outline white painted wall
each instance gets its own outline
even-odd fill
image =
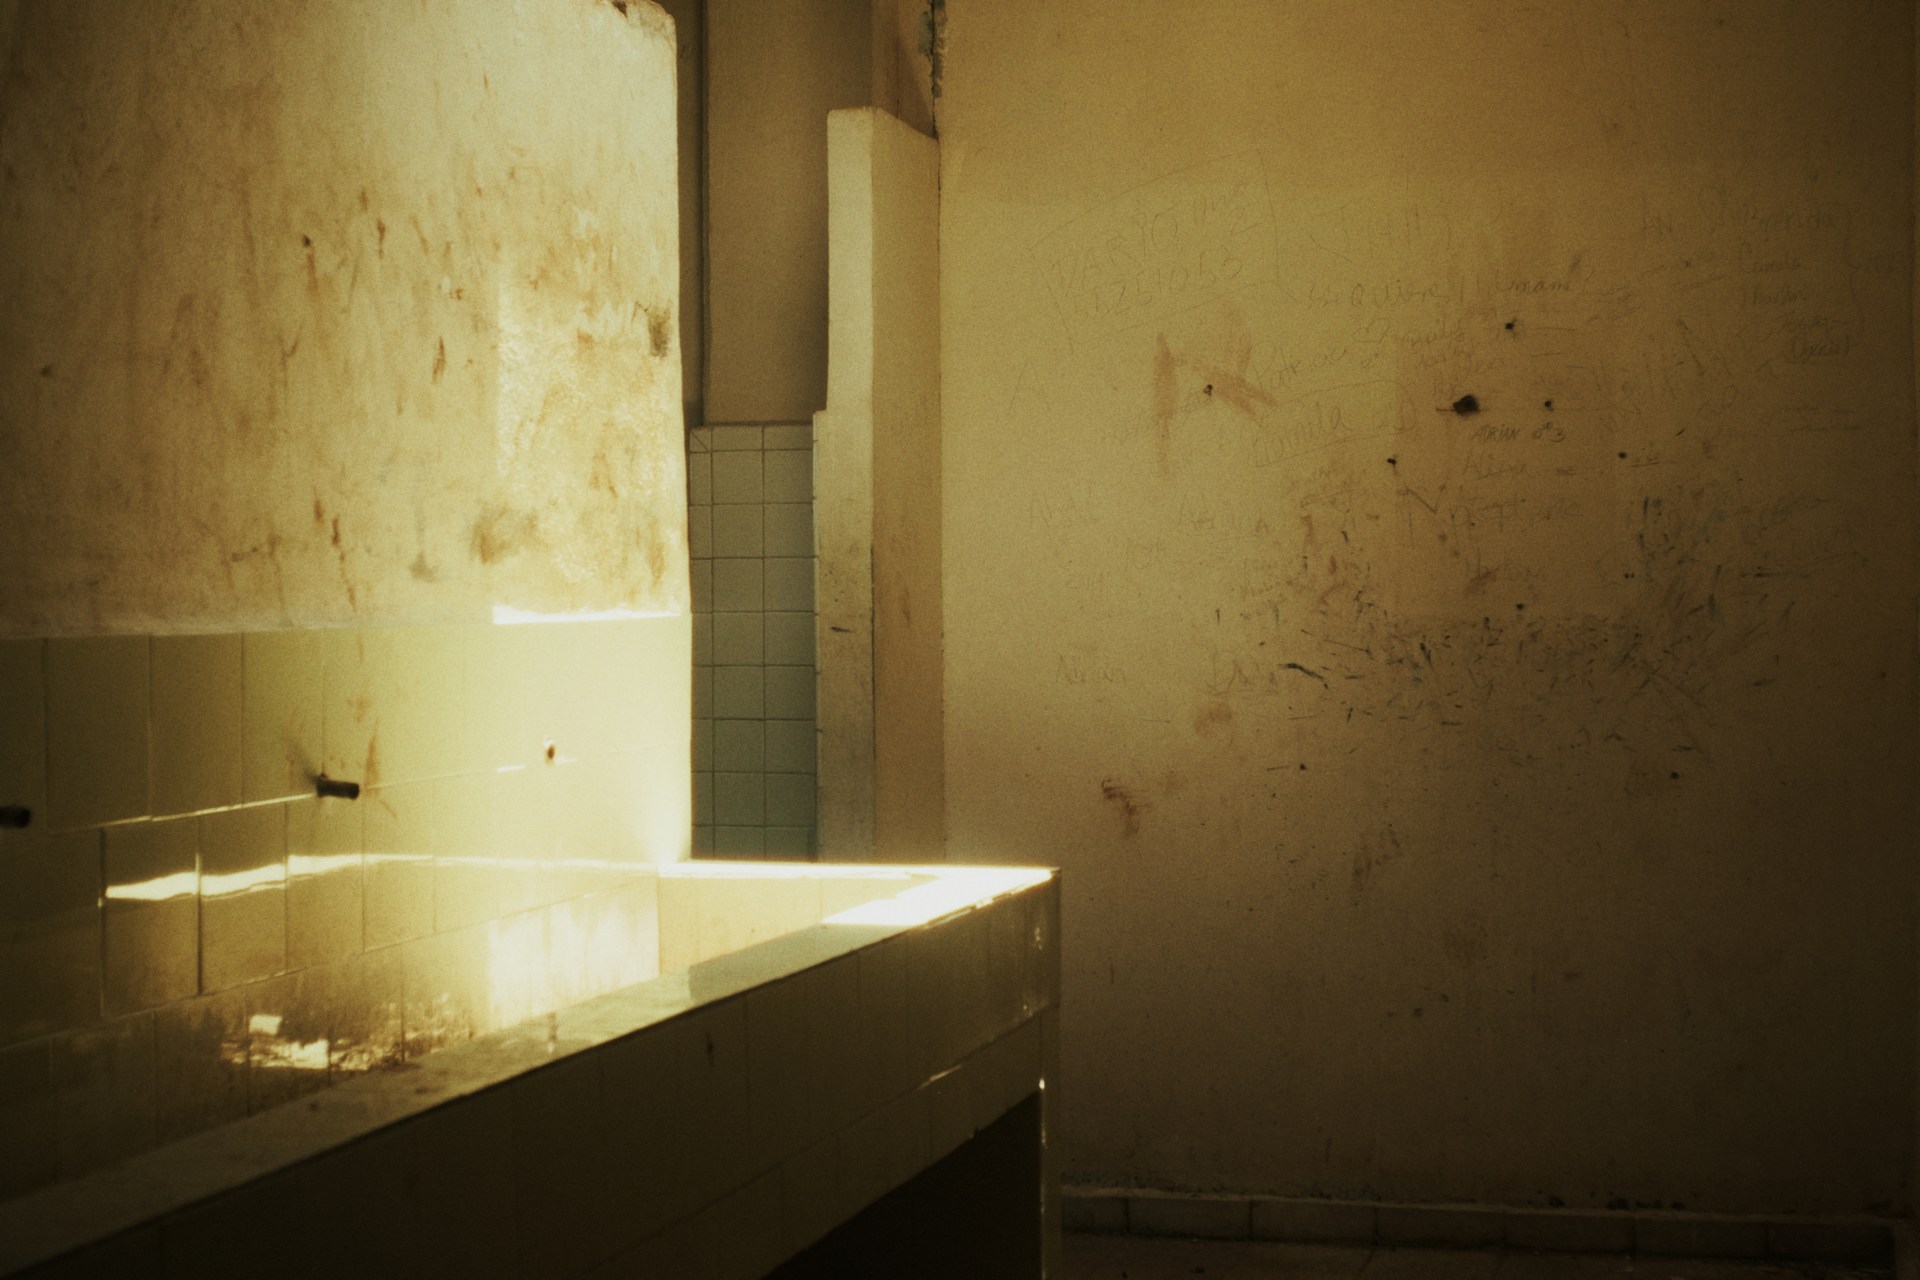
[[[827,227],[826,112],[866,104],[871,90],[872,46],[868,0],[708,0],[705,12],[707,47],[707,323],[705,418],[710,423],[806,423],[826,402]]]
[[[820,570],[817,627],[821,715],[820,848],[833,858],[936,860],[944,855],[942,732],[938,250],[938,149],[933,140],[880,108],[835,111],[830,118],[831,242],[831,371],[827,409],[816,416],[816,502]]]
[[[1418,1200],[1811,1213],[1900,1210],[1908,1202],[1914,1079],[1913,11],[1905,4],[1237,4],[1162,6],[969,0],[949,6],[940,131],[948,825],[954,857],[1055,862],[1066,868],[1065,1131],[1069,1176],[1095,1182]]]

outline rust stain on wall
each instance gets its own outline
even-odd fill
[[[520,553],[530,543],[537,540],[537,520],[531,514],[515,511],[503,506],[495,505],[489,507],[474,521],[470,536],[470,550],[474,558],[483,564],[493,565]]]
[[[1212,736],[1224,729],[1230,731],[1235,718],[1234,710],[1230,704],[1222,700],[1215,699],[1202,704],[1195,714],[1193,722],[1194,731],[1202,736]]]
[[[657,358],[665,357],[670,352],[672,335],[672,311],[669,306],[646,306],[645,311],[651,354]]]
[[[1108,779],[1101,782],[1101,791],[1104,798],[1118,807],[1123,818],[1123,833],[1129,837],[1138,833],[1142,816],[1150,806],[1145,800],[1137,797],[1129,787]]]

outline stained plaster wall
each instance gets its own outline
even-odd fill
[[[0,1198],[550,1008],[596,972],[634,982],[656,966],[652,865],[688,856],[691,647],[677,312],[673,28],[649,3],[263,5],[215,0],[136,5],[4,2],[0,6],[0,564],[0,804],[31,821],[0,836]],[[319,772],[363,784],[357,801],[314,797]],[[500,606],[569,622],[493,626]]]
[[[670,23],[653,7],[575,1],[531,16],[450,0],[386,11],[345,3],[265,8],[208,1],[128,10],[105,4],[11,4],[0,144],[0,448],[1,629],[14,635],[482,620],[496,604],[544,612],[617,608],[686,611],[687,586],[676,303],[675,131]]]
[[[1914,1062],[1913,10],[1907,4],[1281,5],[1136,6],[975,0],[949,7],[940,104],[948,823],[955,857],[1057,861],[1067,871],[1063,1134],[1069,1176],[1087,1182],[1416,1200],[1814,1213],[1901,1210],[1910,1196]]]
[[[686,425],[691,429],[703,420],[702,394],[705,339],[705,214],[705,109],[704,0],[661,0],[660,7],[674,23],[676,52],[676,110],[678,129],[678,194],[680,277],[678,328]]]

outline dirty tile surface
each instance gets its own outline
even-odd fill
[[[1334,1280],[1602,1280],[1890,1280],[1890,1272],[1871,1268],[1517,1252],[1301,1245],[1245,1241],[1212,1241],[1069,1234],[1064,1242],[1065,1280]]]

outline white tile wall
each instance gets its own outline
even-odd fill
[[[242,640],[240,635],[155,637],[152,642],[151,768],[152,808],[157,813],[177,814],[237,804],[241,800]]]
[[[321,764],[321,740],[325,685],[326,633],[311,631],[252,633],[243,637],[243,797],[247,802],[283,798],[306,793]]]
[[[17,640],[0,643],[0,807],[29,814],[27,827],[0,827],[0,1149],[7,1151],[0,1196],[239,1117],[329,1082],[658,970],[653,906],[620,897],[690,850],[691,620],[685,617],[499,627],[484,625],[230,635]],[[364,787],[359,801],[315,798],[320,770]],[[589,937],[640,959],[607,962]]]
[[[198,823],[191,817],[166,821],[125,823],[104,830],[105,899],[103,914],[103,1012],[110,1017],[165,1005],[193,997],[199,993]]]
[[[149,813],[149,645],[146,637],[101,637],[59,641],[47,645],[47,827],[57,830],[79,829]]]
[[[689,436],[689,511],[693,537],[695,618],[694,845],[697,854],[809,858],[814,852],[815,724],[815,644],[811,426],[803,425],[697,428]]]

